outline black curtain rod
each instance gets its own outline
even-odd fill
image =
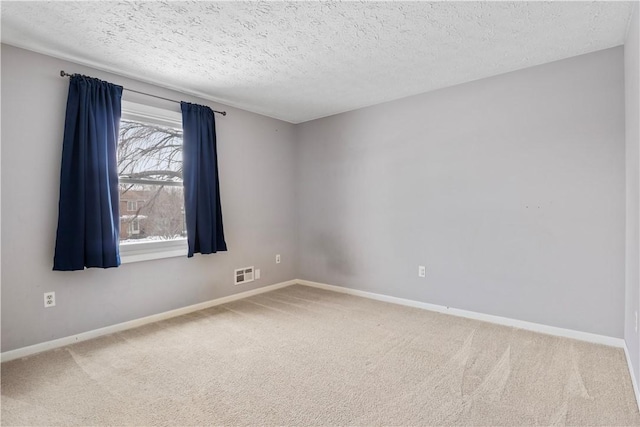
[[[122,89],[132,92],[164,100],[177,103],[180,103],[180,101],[175,100],[143,92],[131,89],[125,88]],[[73,74],[69,74],[67,73],[63,70],[60,71],[60,76],[63,77],[69,77],[73,76]],[[216,113],[226,116],[226,111],[219,111],[213,110],[215,114]]]

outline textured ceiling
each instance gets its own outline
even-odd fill
[[[132,77],[295,123],[301,122],[485,77],[623,44],[632,4],[628,2],[207,2],[14,2],[2,1],[2,42]]]

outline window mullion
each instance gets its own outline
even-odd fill
[[[174,181],[152,180],[133,178],[119,177],[119,183],[123,184],[144,185],[172,186],[183,186],[182,181]]]

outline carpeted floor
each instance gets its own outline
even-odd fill
[[[566,339],[300,286],[294,286],[19,360],[2,363],[2,425],[510,425],[640,425],[640,417],[637,410],[623,350]]]

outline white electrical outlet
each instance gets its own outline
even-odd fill
[[[422,278],[426,277],[426,267],[424,266],[419,266],[418,271],[418,276]]]
[[[280,254],[276,254],[275,259],[276,264],[282,263],[281,262],[281,256]]]
[[[260,269],[255,269],[255,273],[254,274],[255,280],[256,280],[260,279],[261,275],[261,273]]]
[[[44,307],[47,308],[52,307],[56,305],[55,296],[55,292],[46,292],[48,293],[44,293]]]

